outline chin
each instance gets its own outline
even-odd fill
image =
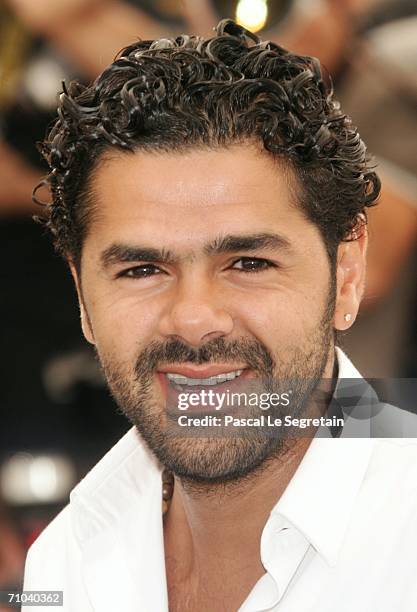
[[[155,444],[155,439],[149,439],[149,430],[146,435],[140,432],[152,452],[166,468],[180,478],[197,483],[209,485],[221,484],[242,479],[258,469],[269,458],[279,452],[283,445],[283,441],[279,439],[273,439],[260,436],[255,440],[250,438],[232,437],[191,438],[187,437],[166,438],[163,443]]]

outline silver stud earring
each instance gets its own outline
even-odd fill
[[[350,322],[352,318],[352,314],[350,313],[346,313],[344,316],[345,323],[346,322]]]

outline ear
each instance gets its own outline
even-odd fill
[[[70,260],[68,260],[69,267],[75,284],[78,297],[79,306],[80,310],[80,317],[83,334],[87,341],[95,346],[95,341],[90,319],[87,312],[84,301],[81,288],[81,283],[77,269],[74,263]]]
[[[337,292],[334,325],[335,329],[340,330],[346,330],[353,324],[356,318],[364,291],[366,270],[366,256],[368,240],[367,228],[364,226],[360,228],[357,238],[354,231],[352,234],[352,240],[341,243],[338,248],[337,261]]]

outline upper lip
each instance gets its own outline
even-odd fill
[[[207,378],[240,370],[245,369],[244,365],[216,364],[201,366],[182,364],[176,365],[174,364],[161,367],[157,370],[162,373],[170,373],[177,374],[191,378]]]

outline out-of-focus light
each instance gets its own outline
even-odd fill
[[[0,480],[2,493],[6,501],[15,505],[47,503],[57,503],[65,500],[76,479],[75,471],[71,461],[63,455],[41,455],[35,456],[25,453],[16,453],[2,467]]]
[[[236,20],[238,24],[253,32],[256,32],[262,29],[266,24],[268,16],[268,11],[267,0],[239,0],[236,10]]]
[[[54,461],[49,457],[38,457],[32,461],[29,467],[29,485],[35,497],[42,501],[47,500],[54,496],[56,491],[58,482],[57,473],[57,467]]]

